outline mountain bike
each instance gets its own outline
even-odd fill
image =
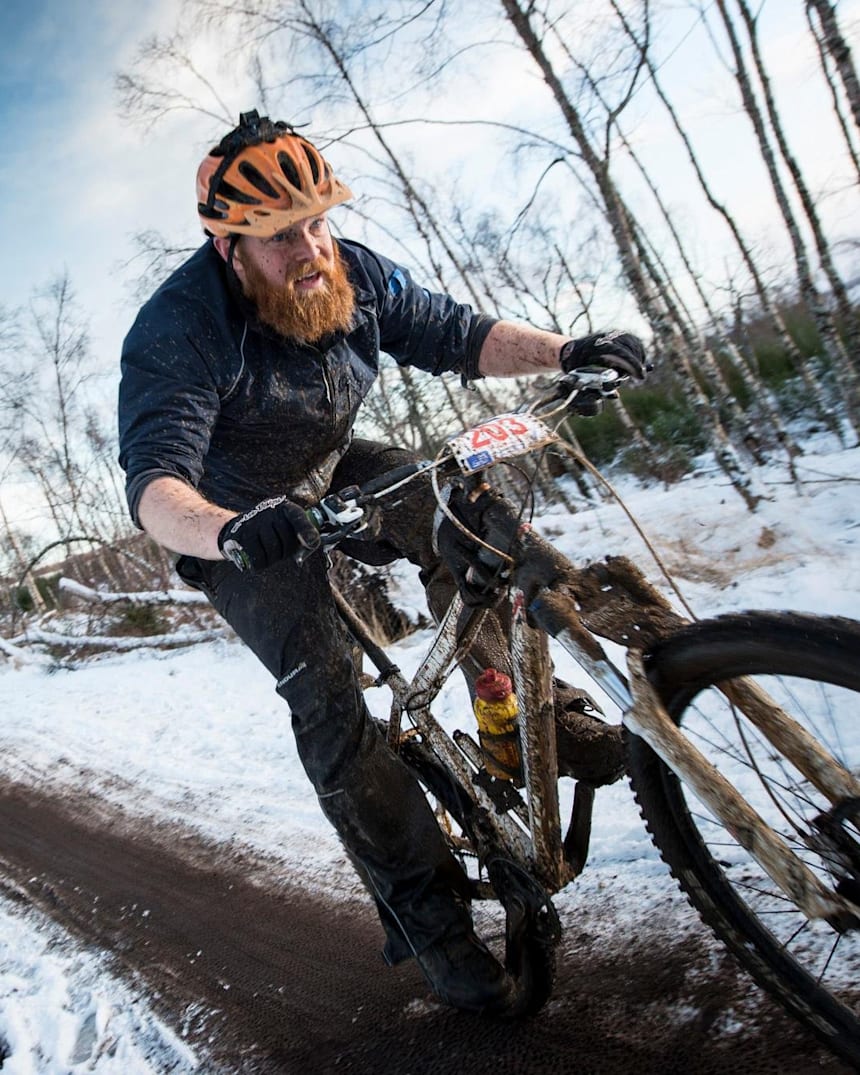
[[[506,911],[506,966],[518,984],[519,1013],[534,1013],[550,997],[560,926],[551,898],[577,877],[586,864],[596,790],[587,780],[576,781],[568,818],[561,818],[552,654],[558,646],[572,656],[605,710],[616,708],[625,729],[627,772],[646,827],[677,882],[706,923],[762,987],[844,1059],[860,1064],[860,624],[848,619],[756,610],[692,623],[624,556],[575,566],[535,531],[511,502],[489,492],[487,473],[494,466],[562,442],[557,426],[571,414],[594,414],[619,388],[616,373],[585,369],[558,379],[524,410],[498,416],[447,441],[435,459],[420,461],[324,499],[314,513],[327,546],[361,530],[374,507],[398,497],[413,480],[432,481],[442,520],[459,538],[460,555],[448,565],[461,584],[418,670],[407,679],[341,594],[334,595],[349,632],[376,670],[372,685],[389,687],[393,699],[384,734],[424,787],[454,850],[469,867],[474,897],[498,900]],[[486,615],[506,609],[518,713],[516,735],[521,768],[516,778],[497,775],[469,722],[449,734],[431,710],[448,675],[470,650]],[[627,673],[607,655],[606,639],[627,649]]]

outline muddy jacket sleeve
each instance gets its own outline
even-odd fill
[[[153,323],[145,307],[126,338],[123,349],[118,411],[120,443],[120,463],[126,472],[126,492],[132,517],[139,526],[138,509],[141,495],[147,483],[159,476],[175,477],[196,488],[200,480],[211,435],[220,410],[220,393],[205,346],[207,334],[191,310],[184,319],[175,319],[176,328]]]
[[[363,275],[358,291],[359,297],[366,288],[374,295],[380,335],[379,346],[400,364],[412,366],[435,375],[450,372],[460,373],[465,382],[480,378],[478,363],[481,347],[496,319],[476,312],[470,305],[459,303],[449,295],[431,292],[415,283],[407,269],[377,253],[351,242],[340,245],[352,247],[358,257],[357,271]]]

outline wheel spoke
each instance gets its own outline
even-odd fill
[[[860,915],[847,900],[860,886],[860,834],[856,818],[818,789],[850,786],[841,772],[827,773],[828,756],[850,772],[860,772],[860,624],[787,614],[749,613],[691,626],[656,649],[649,674],[669,713],[684,733],[818,880],[844,910],[829,921],[806,918],[786,892],[781,890],[744,848],[756,846],[754,831],[743,836],[744,843],[639,739],[630,747],[633,785],[655,840],[695,906],[762,985],[841,1054],[860,1066],[860,930],[852,924]],[[782,734],[780,712],[819,745],[793,760],[779,748],[799,750],[800,734]],[[750,690],[779,706],[763,725],[759,708],[748,719],[742,710]],[[740,675],[755,682],[746,692],[719,689]]]

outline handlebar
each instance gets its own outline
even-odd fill
[[[507,439],[513,442],[506,455],[522,455],[559,438],[545,423],[555,418],[562,420],[570,414],[593,416],[601,410],[605,399],[617,398],[617,388],[628,379],[617,371],[600,367],[584,367],[558,377],[524,410],[499,416],[448,440],[436,459],[427,459],[401,466],[369,480],[361,486],[352,486],[324,496],[317,506],[307,509],[308,517],[320,531],[322,546],[334,546],[345,537],[361,533],[368,525],[367,508],[376,501],[388,496],[423,473],[433,471],[443,478],[457,473],[474,473],[487,468],[504,456],[497,454],[501,442]],[[307,550],[302,550],[299,559],[307,555]],[[534,436],[534,427],[538,427],[538,437]],[[470,437],[472,452],[468,454]]]

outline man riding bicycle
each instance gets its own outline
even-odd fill
[[[359,484],[414,457],[399,449],[353,437],[355,417],[377,374],[380,350],[433,376],[455,371],[464,379],[546,373],[599,364],[640,380],[646,371],[643,349],[636,337],[618,332],[577,340],[484,315],[414,283],[407,269],[351,240],[332,238],[326,213],[353,196],[314,146],[288,126],[250,112],[202,161],[197,175],[198,213],[208,239],[143,305],[124,343],[119,401],[120,455],[132,517],[153,539],[180,555],[176,570],[202,592],[276,678],[276,690],[289,705],[299,754],[321,805],[374,898],[386,934],[385,957],[389,965],[414,955],[435,993],[456,1007],[503,1014],[513,983],[473,931],[466,875],[447,847],[419,785],[381,737],[365,707],[345,632],[335,610],[317,532],[304,510],[329,490]],[[431,498],[425,491],[387,512],[370,540],[347,539],[340,548],[364,562],[381,564],[403,555],[421,567],[431,609],[442,608],[454,585],[433,544]],[[586,734],[595,760],[594,783],[617,776],[620,753],[619,731],[593,720]]]

